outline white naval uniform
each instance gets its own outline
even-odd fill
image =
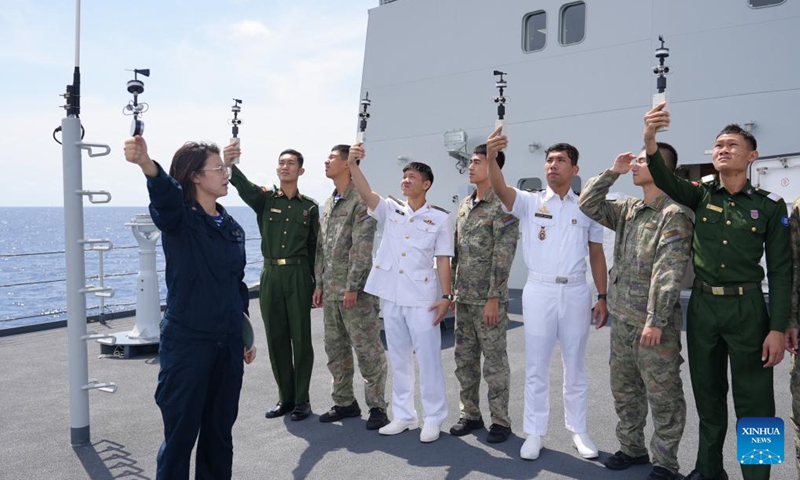
[[[389,358],[393,374],[392,403],[394,420],[412,421],[418,419],[414,404],[415,375],[413,357],[415,351],[419,363],[421,396],[425,424],[441,425],[448,415],[441,358],[441,335],[439,326],[433,326],[437,311],[428,311],[437,300],[438,276],[433,264],[436,256],[454,256],[454,230],[447,213],[427,203],[415,212],[405,203],[391,197],[380,201],[374,211],[368,210],[369,214],[384,225],[383,236],[371,269],[364,291],[383,299],[383,314]]]
[[[603,243],[603,227],[582,213],[578,206],[578,197],[571,189],[563,200],[548,187],[545,191],[529,192],[516,189],[516,198],[511,213],[520,219],[525,263],[528,269],[528,278],[523,291],[523,311],[526,348],[526,374],[523,430],[528,434],[544,436],[547,432],[549,412],[549,368],[555,341],[559,339],[564,369],[564,385],[563,390],[566,428],[574,433],[587,433],[586,420],[588,385],[584,362],[584,358],[591,318],[591,300],[586,278],[586,259],[589,242]]]

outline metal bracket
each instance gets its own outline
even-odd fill
[[[87,384],[82,386],[82,390],[90,390],[95,389],[102,392],[109,393],[115,393],[117,390],[117,385],[112,382],[105,382],[101,383],[96,379],[89,379]]]
[[[92,331],[85,335],[80,338],[85,341],[96,340],[98,341],[103,340],[101,343],[108,345],[112,345],[116,344],[116,336],[112,334],[104,333],[106,334],[99,334],[93,331]]]
[[[80,142],[77,142],[77,146],[82,149],[87,151],[88,157],[97,157],[109,155],[111,150],[109,145],[101,144],[96,144]],[[97,153],[93,152],[92,148],[102,149],[102,151]]]
[[[87,196],[90,202],[94,204],[107,203],[111,202],[111,195],[109,192],[100,190],[99,191],[81,190],[77,190],[76,194]],[[94,195],[106,197],[103,199],[95,199]]]

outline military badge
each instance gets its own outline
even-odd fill
[[[706,207],[708,209],[717,212],[723,212],[723,208],[719,206],[712,204],[707,204]]]
[[[757,220],[759,217],[759,211],[757,210],[751,210],[750,213],[752,219]]]
[[[781,224],[785,227],[789,227],[789,219],[787,215],[785,215],[781,217]]]
[[[275,195],[276,197],[280,197],[284,196],[284,194],[282,190],[278,190]]]
[[[282,211],[279,209],[274,208],[270,208],[270,212],[273,213],[280,214]]]
[[[425,223],[432,226],[435,225],[435,224],[432,219],[425,219],[424,222]]]
[[[302,211],[303,216],[307,217],[309,212],[307,211],[309,210],[303,210],[303,213]]]
[[[548,214],[550,213],[546,206],[547,205],[543,205],[539,207],[538,211],[542,213]]]
[[[546,230],[544,226],[542,226],[538,234],[538,237],[540,241],[544,241],[546,238]]]
[[[571,223],[572,225],[576,225],[577,223],[577,219],[573,218],[572,220],[571,218]]]

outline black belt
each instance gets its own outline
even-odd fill
[[[700,281],[696,281],[696,286],[700,286],[703,291],[716,296],[741,296],[748,292],[762,289],[761,288],[760,284],[754,283],[748,283],[739,285],[717,286],[712,286]]]
[[[302,264],[303,257],[297,257],[293,258],[268,259],[264,259],[264,265],[276,265],[280,266],[287,265],[298,265]]]

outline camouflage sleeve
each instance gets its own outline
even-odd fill
[[[800,323],[798,316],[800,313],[800,198],[794,202],[791,213],[790,222],[790,226],[793,273],[792,288],[791,305],[788,328],[797,328]]]
[[[681,285],[691,254],[691,245],[693,233],[693,225],[685,213],[679,211],[667,212],[654,258],[651,277],[647,311],[646,326],[661,328],[666,327],[672,315],[676,302],[680,300]]]
[[[458,235],[459,221],[460,217],[457,216],[456,219],[454,231],[454,254],[450,261],[451,269],[451,292],[456,292],[456,281],[458,261],[459,251],[460,250],[458,241],[459,241]],[[459,209],[459,215],[460,213],[460,207]]]
[[[656,186],[663,191],[671,198],[675,201],[689,207],[692,211],[696,210],[702,199],[702,191],[701,187],[693,185],[692,182],[679,177],[668,167],[667,167],[659,150],[657,150],[654,155],[647,155],[648,164],[648,168]]]
[[[584,214],[606,227],[615,231],[618,220],[621,216],[624,205],[620,202],[607,201],[606,197],[611,187],[620,175],[607,169],[601,175],[591,178],[583,189],[580,196],[579,203],[579,207]]]
[[[314,264],[314,268],[315,288],[322,290],[323,288],[323,276],[325,261],[325,253],[322,235],[318,235],[316,246],[316,252]],[[325,213],[327,213],[328,206],[326,201],[325,209]],[[325,222],[324,215],[322,222]],[[324,228],[320,229],[324,231]]]
[[[266,202],[266,194],[269,190],[250,182],[237,166],[233,164],[230,182],[233,184],[242,200],[258,214],[262,211]]]
[[[352,231],[352,242],[349,254],[349,266],[346,284],[346,290],[351,291],[362,291],[364,287],[369,273],[372,267],[372,252],[377,223],[375,219],[368,214],[366,204],[361,200],[357,205],[352,220],[353,224]]]
[[[497,216],[493,224],[494,247],[492,255],[492,266],[491,266],[488,298],[505,298],[507,294],[508,282],[511,266],[513,262],[516,251],[517,242],[519,235],[519,219],[513,215],[503,212],[499,206],[497,212]]]

